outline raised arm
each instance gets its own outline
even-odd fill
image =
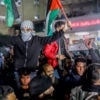
[[[45,44],[50,43],[56,40],[65,34],[63,33],[66,32],[68,30],[67,23],[63,26],[65,27],[60,27],[62,28],[58,31],[55,31],[53,34],[53,36],[40,37],[38,38],[41,45],[47,45]]]
[[[85,43],[87,47],[89,50],[89,54],[91,55],[92,63],[100,63],[100,57],[99,56],[95,51],[92,45],[93,43],[93,41],[85,40]]]

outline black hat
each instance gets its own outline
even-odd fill
[[[29,87],[30,87],[30,94],[32,95],[36,95],[40,94],[49,88],[52,84],[51,78],[47,76],[44,76],[41,75],[37,76],[31,80]]]

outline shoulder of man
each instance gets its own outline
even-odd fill
[[[98,93],[96,92],[88,92],[86,96],[85,100],[97,100]]]

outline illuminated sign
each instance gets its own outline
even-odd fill
[[[84,27],[96,25],[100,25],[100,19],[95,19],[93,20],[84,21],[76,22],[72,22],[72,28]]]

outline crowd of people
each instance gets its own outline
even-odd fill
[[[67,24],[66,22],[60,21],[56,22],[54,27],[55,31],[52,36],[48,36],[42,37],[36,35],[34,31],[34,27],[33,23],[29,20],[26,20],[21,23],[20,29],[21,33],[17,36],[0,36],[0,44],[4,45],[10,48],[10,51],[7,57],[1,57],[1,61],[3,61],[0,65],[0,100],[100,100],[100,53],[95,52],[97,51],[93,48],[93,42],[88,40],[83,41],[88,49],[88,55],[83,54],[75,56],[76,55],[71,55],[69,51],[66,48],[66,40],[65,36],[64,36],[68,29]]]

